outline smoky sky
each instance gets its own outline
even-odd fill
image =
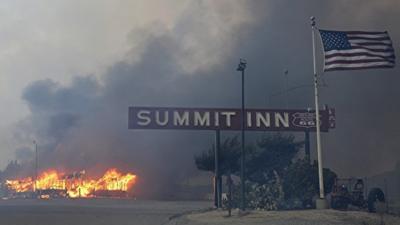
[[[78,76],[68,85],[62,85],[50,78],[33,82],[24,89],[22,97],[29,107],[31,114],[16,125],[15,138],[27,142],[35,137],[40,145],[40,164],[42,168],[54,167],[66,170],[86,169],[94,173],[111,165],[137,173],[142,184],[141,192],[145,195],[157,195],[169,193],[179,181],[196,172],[192,155],[210,147],[214,139],[212,131],[157,131],[127,130],[128,106],[227,107],[240,107],[240,74],[235,70],[240,57],[248,61],[245,80],[246,106],[252,108],[284,108],[286,100],[290,108],[313,108],[311,31],[309,23],[310,16],[316,16],[319,28],[342,30],[388,30],[398,54],[400,31],[397,27],[399,3],[395,1],[353,1],[249,1],[244,5],[252,20],[240,23],[230,23],[230,27],[218,26],[217,30],[229,29],[228,38],[224,40],[213,39],[212,32],[203,35],[200,28],[213,26],[202,13],[202,2],[192,5],[172,29],[164,29],[160,24],[132,31],[132,35],[142,37],[140,51],[134,47],[125,58],[108,69],[101,79],[92,75]],[[336,108],[337,128],[322,136],[324,166],[331,168],[342,176],[366,176],[392,169],[399,158],[397,137],[400,125],[397,115],[400,111],[399,96],[399,68],[387,70],[351,71],[324,73],[320,79],[325,85],[321,89],[320,103]],[[206,51],[202,45],[186,50],[183,37],[191,35],[206,40],[206,46],[218,49],[218,51]],[[227,23],[233,20],[228,5],[217,4],[219,16]],[[283,72],[286,68],[288,72],[289,88],[306,85],[284,95],[273,96],[284,89]],[[322,67],[322,55],[320,43],[317,36],[318,66]],[[27,150],[17,150],[17,157],[27,157]],[[257,136],[261,134],[248,132],[247,136]],[[296,137],[301,140],[303,133],[297,133]],[[231,132],[223,136],[236,134]]]

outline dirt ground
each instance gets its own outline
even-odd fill
[[[365,212],[355,211],[320,210],[285,211],[252,211],[247,215],[243,216],[239,216],[237,212],[233,212],[233,217],[227,217],[227,211],[220,211],[214,210],[212,211],[197,213],[193,213],[178,217],[170,221],[169,225],[219,225],[262,225],[340,225],[382,225],[382,221],[384,225],[400,225],[400,217],[387,214],[383,215],[383,222],[379,215]]]

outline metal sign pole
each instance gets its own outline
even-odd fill
[[[218,208],[218,191],[217,184],[218,182],[217,177],[218,171],[218,167],[217,152],[215,144],[213,147],[214,153],[214,188],[214,204],[215,208]]]
[[[310,148],[310,131],[306,130],[308,131],[305,131],[305,156],[308,163],[311,164]]]
[[[216,130],[215,133],[215,152],[215,178],[214,182],[215,184],[214,188],[215,194],[215,204],[216,208],[220,208],[221,206],[222,195],[221,178],[219,168],[219,164],[220,144],[220,130]]]

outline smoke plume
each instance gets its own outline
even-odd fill
[[[27,143],[36,138],[39,144],[41,168],[54,167],[62,169],[87,169],[95,172],[110,165],[133,171],[139,175],[140,191],[143,196],[158,196],[170,194],[179,181],[196,172],[193,161],[193,154],[209,147],[213,141],[213,133],[208,131],[144,131],[127,129],[128,106],[236,107],[240,107],[240,75],[235,70],[240,57],[247,58],[246,85],[246,107],[284,107],[286,95],[270,97],[283,90],[284,84],[283,70],[289,69],[289,86],[312,85],[312,56],[309,18],[312,14],[318,18],[318,26],[328,29],[349,30],[353,29],[388,30],[397,49],[400,37],[400,30],[397,26],[399,2],[395,1],[332,1],[262,1],[254,2],[232,1],[198,1],[189,5],[172,29],[159,24],[132,31],[128,38],[134,44],[125,59],[110,67],[101,79],[96,76],[78,76],[67,87],[50,79],[33,82],[25,88],[22,96],[30,108],[31,115],[16,126],[15,137]],[[325,166],[332,168],[342,176],[364,176],[390,169],[394,166],[399,156],[397,138],[400,125],[397,116],[400,106],[396,96],[400,96],[398,69],[349,72],[337,72],[321,75],[326,87],[321,88],[321,103],[336,108],[337,128],[323,135],[323,149]],[[307,86],[288,93],[287,98],[290,108],[304,108],[313,107],[313,88]],[[17,157],[26,160],[29,151],[17,150]],[[318,64],[321,69],[322,53],[318,50]],[[248,132],[248,136],[256,136],[260,134]]]

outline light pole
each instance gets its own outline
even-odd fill
[[[241,118],[241,169],[240,173],[241,183],[241,210],[244,211],[245,209],[245,106],[244,85],[244,75],[246,67],[247,62],[243,59],[240,59],[240,61],[238,65],[237,71],[241,71],[242,79],[241,85],[242,87],[242,97]]]
[[[36,188],[38,176],[38,154],[37,143],[35,139],[33,142],[35,146],[35,181],[34,188],[36,192]]]

